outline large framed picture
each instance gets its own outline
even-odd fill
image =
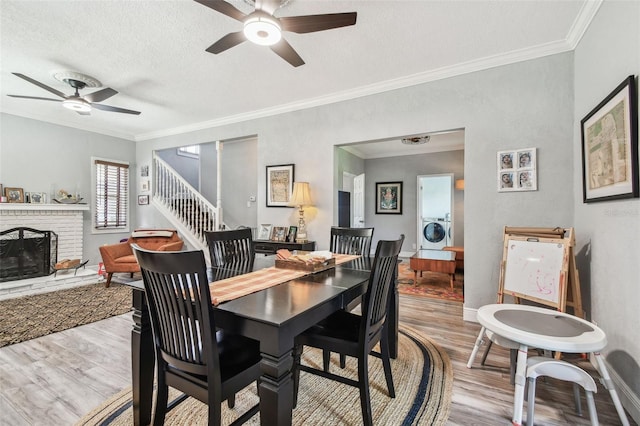
[[[638,118],[636,89],[634,76],[629,76],[586,116],[581,121],[583,196],[583,202],[587,203],[625,198],[639,197],[638,172]]]
[[[266,166],[266,207],[290,207],[289,203],[292,194],[294,178],[294,164]]]
[[[402,214],[402,182],[376,182],[376,214]]]
[[[498,192],[527,191],[533,191],[537,190],[537,171],[536,148],[525,148],[516,150],[498,151],[497,156],[497,186]]]

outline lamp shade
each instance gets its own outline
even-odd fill
[[[308,182],[294,182],[293,193],[289,205],[294,206],[308,206],[312,205],[312,202],[310,194],[310,187]]]
[[[465,183],[464,179],[459,179],[455,181],[455,189],[458,190],[464,190],[465,184]]]

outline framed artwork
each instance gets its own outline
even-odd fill
[[[272,226],[271,224],[261,224],[259,228],[258,237],[257,239],[262,240],[269,240],[271,236]]]
[[[497,152],[497,187],[499,192],[526,191],[533,191],[537,190],[537,180],[536,147],[516,150],[502,151]]]
[[[138,198],[138,205],[148,205],[149,203],[149,195],[139,195]]]
[[[290,226],[289,229],[286,241],[289,242],[296,242],[296,239],[298,227],[296,226]]]
[[[41,192],[31,192],[30,195],[29,200],[30,198],[30,203],[37,204],[42,204],[46,203],[46,194]]]
[[[629,76],[586,116],[581,121],[582,165],[583,191],[583,202],[587,203],[625,198],[639,197],[638,164],[638,120],[637,99],[634,76]]]
[[[287,227],[281,227],[275,226],[277,227],[273,227],[271,238],[272,239],[270,240],[283,242],[286,241],[287,233]]]
[[[144,179],[140,181],[140,188],[141,192],[146,192],[150,191],[150,183],[149,179]]]
[[[376,182],[376,214],[402,214],[402,182]]]
[[[24,203],[24,193],[23,188],[17,188],[5,187],[4,190],[4,194],[7,199],[7,202],[12,203]]]
[[[289,164],[285,165],[266,166],[266,207],[293,207],[288,204],[292,194],[294,178],[294,164]]]
[[[140,169],[140,176],[143,177],[148,177],[149,175],[149,166],[147,165],[142,165]]]

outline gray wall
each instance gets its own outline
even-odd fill
[[[132,230],[137,221],[135,205],[137,201],[137,172],[134,142],[110,136],[85,131],[2,113],[0,117],[0,182],[5,186],[21,187],[26,191],[34,191],[45,192],[50,195],[52,185],[72,191],[78,186],[81,195],[87,203],[91,204],[93,190],[91,186],[91,156],[130,162],[130,221]],[[121,233],[93,234],[91,211],[84,211],[84,231],[83,259],[89,260],[89,265],[97,265],[101,260],[98,249],[100,245],[113,243],[129,236],[128,232]]]
[[[590,316],[607,332],[608,346],[604,353],[615,374],[627,384],[620,392],[624,400],[627,396],[635,401],[635,420],[640,423],[640,334],[637,327],[640,320],[640,202],[639,198],[586,204],[582,203],[582,176],[580,120],[586,115],[629,75],[638,76],[640,69],[640,2],[605,1],[575,51],[575,106],[573,143],[574,187],[573,195],[581,284],[590,296]]]
[[[177,154],[177,148],[172,148],[170,149],[162,150],[157,152],[158,156],[167,163],[184,179],[193,187],[197,190],[200,190],[200,159]]]
[[[328,248],[329,227],[336,222],[336,176],[329,178],[335,161],[334,146],[369,140],[389,139],[400,135],[427,133],[450,129],[465,128],[464,174],[466,185],[464,196],[465,252],[465,318],[474,319],[477,307],[496,301],[499,266],[502,255],[502,231],[504,226],[572,226],[573,218],[573,53],[569,52],[492,69],[328,105],[137,143],[137,158],[141,164],[150,157],[152,150],[187,144],[238,138],[249,135],[258,135],[258,222],[294,226],[298,219],[294,209],[266,208],[264,198],[266,165],[294,163],[296,179],[310,182],[315,206],[306,210],[309,236],[318,242],[319,248]],[[496,151],[529,147],[538,147],[538,192],[498,193],[496,189]],[[379,238],[387,233],[382,227],[375,227]]]
[[[243,140],[224,142],[222,152],[222,193],[223,221],[229,228],[234,229],[241,226],[257,227],[257,201],[250,201],[251,196],[257,198],[258,174],[257,159],[257,141],[254,137],[247,140]],[[216,206],[217,200],[217,152],[215,143],[201,144],[201,193]]]
[[[380,239],[396,239],[401,232],[405,235],[403,250],[406,254],[412,252],[419,243],[417,239],[417,175],[423,175],[453,173],[454,179],[463,179],[464,151],[459,150],[437,153],[365,160],[365,223],[375,228],[374,237],[374,245]],[[375,186],[377,182],[389,182],[403,181],[403,203],[401,215],[375,214],[376,192]],[[454,211],[455,233],[454,237],[455,245],[464,246],[464,224],[463,191],[454,191]]]

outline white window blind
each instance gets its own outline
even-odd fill
[[[129,176],[129,168],[128,164],[113,162],[102,160],[95,160],[96,182],[95,212],[94,225],[96,229],[127,228],[128,208]]]

